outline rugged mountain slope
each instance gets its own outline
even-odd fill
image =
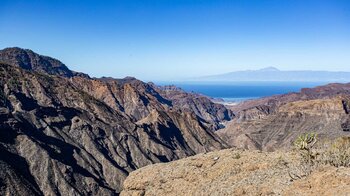
[[[218,131],[219,135],[232,146],[243,147],[241,148],[271,150],[283,147],[289,147],[298,135],[305,132],[314,132],[318,133],[320,137],[332,138],[344,135],[349,135],[350,119],[349,111],[350,103],[350,84],[331,84],[314,88],[302,89],[300,93],[293,93],[244,102],[231,108],[235,111],[237,118],[229,122],[224,129]]]
[[[332,166],[321,166],[308,176],[297,180],[293,180],[288,173],[298,172],[298,167],[301,157],[297,154],[293,152],[288,152],[278,151],[271,153],[255,151],[240,151],[228,149],[219,151],[202,154],[168,163],[150,165],[135,171],[130,174],[124,183],[124,188],[121,194],[123,196],[127,196],[131,195],[135,196],[190,195],[290,195],[346,195],[350,194],[350,168],[336,168]]]
[[[134,78],[118,79],[91,79],[84,77],[74,77],[70,79],[74,85],[91,95],[97,99],[101,100],[114,109],[122,111],[137,121],[148,116],[153,110],[162,111],[171,109],[193,113],[199,117],[199,120],[206,124],[211,130],[217,130],[221,122],[230,120],[234,117],[233,112],[222,105],[214,103],[207,97],[200,95],[185,92],[181,90],[170,90],[140,81]]]
[[[270,111],[266,113],[272,113],[279,106],[289,102],[305,100],[319,99],[330,98],[340,95],[350,95],[350,83],[345,84],[337,83],[332,83],[330,84],[313,88],[304,88],[299,92],[273,96],[263,98],[254,100],[249,100],[241,103],[237,105],[231,106],[230,109],[237,113],[244,113],[244,111],[261,106],[266,107],[259,110]]]
[[[8,64],[17,66],[27,70],[32,70],[38,72],[45,73],[53,75],[58,75],[68,77],[76,76],[77,75],[86,76],[88,75],[69,70],[63,63],[57,60],[50,57],[44,56],[37,54],[30,50],[15,47],[13,48],[7,48],[0,51],[0,62],[6,63]]]
[[[188,93],[184,91],[180,88],[173,86],[165,86],[156,88],[161,95],[172,101],[174,105],[178,105],[182,108],[189,111],[194,111],[198,116],[207,121],[217,126],[214,128],[219,128],[219,123],[221,122],[230,120],[234,118],[234,114],[231,110],[227,110],[227,108],[220,104],[214,103],[211,100],[211,98],[198,94],[192,93]]]
[[[0,62],[20,67],[27,70],[70,78],[70,81],[76,86],[95,98],[104,102],[115,110],[119,110],[131,117],[137,121],[147,116],[153,109],[161,110],[172,108],[183,109],[189,112],[193,112],[214,129],[218,128],[220,122],[230,120],[234,117],[232,112],[222,105],[214,103],[207,97],[197,94],[187,93],[181,90],[172,91],[157,86],[153,84],[148,84],[134,78],[128,77],[124,79],[102,78],[91,78],[87,75],[69,70],[63,63],[55,59],[37,54],[30,50],[26,50],[18,48],[7,48],[0,51]]]
[[[123,80],[107,79],[92,79],[85,75],[66,70],[64,65],[49,58],[34,54],[32,58],[27,58],[25,54],[32,52],[16,48],[0,50],[0,61],[5,62],[0,64],[0,171],[0,194],[35,195],[73,195],[77,194],[90,195],[112,195],[120,192],[122,182],[131,171],[149,164],[174,160],[199,153],[227,147],[212,131],[212,126],[191,110],[183,111],[170,100],[163,97],[151,86],[135,79],[127,78]],[[10,50],[12,55],[6,54]]]

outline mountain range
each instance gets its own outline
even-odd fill
[[[28,49],[14,48],[0,49],[0,195],[118,195],[123,189],[123,183],[130,173],[151,164],[169,162],[202,153],[205,158],[207,152],[229,148],[249,150],[271,151],[291,148],[295,139],[301,134],[313,131],[319,134],[320,139],[332,139],[350,134],[350,83],[345,84],[335,83],[314,88],[306,88],[298,92],[247,101],[233,106],[226,106],[215,103],[208,97],[199,94],[186,92],[174,86],[161,87],[151,83],[146,83],[131,77],[120,79],[107,77],[93,78],[86,74],[70,70],[66,65],[56,59],[38,54]],[[139,192],[150,186],[150,182],[137,186],[138,180],[149,179],[145,177],[140,178],[132,176],[131,180],[126,181],[127,192]],[[216,164],[218,157],[210,157],[211,161],[190,163],[195,169],[185,172],[184,176],[203,167],[210,168]],[[259,73],[277,73],[282,72],[272,68],[259,71]],[[254,153],[254,157],[264,157],[264,162],[269,155]],[[163,176],[157,170],[150,175]],[[250,165],[248,171],[256,171],[254,167]],[[234,171],[228,168],[230,172],[239,172],[235,165]],[[170,170],[167,174],[176,175]],[[172,180],[181,179],[175,176]],[[199,176],[191,176],[192,180]]]
[[[350,72],[342,72],[320,71],[282,71],[274,67],[268,67],[258,70],[253,70],[239,71],[215,75],[201,77],[190,79],[194,81],[215,82],[232,82],[253,81],[265,81],[272,82],[270,81],[287,82],[350,82],[349,77],[350,79]]]
[[[121,191],[122,183],[126,177],[131,171],[149,164],[160,162],[167,162],[199,153],[229,147],[214,132],[222,121],[230,120],[233,116],[232,112],[223,106],[212,102],[206,97],[200,95],[187,93],[178,89],[163,89],[151,84],[145,83],[134,78],[117,79],[109,78],[92,78],[85,74],[75,72],[68,69],[66,65],[55,59],[37,54],[30,50],[18,48],[7,48],[0,51],[0,179],[0,195],[116,195]]]

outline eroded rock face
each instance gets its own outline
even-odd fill
[[[0,61],[7,61],[15,65],[0,63],[0,183],[0,194],[25,195],[113,195],[120,192],[122,183],[128,174],[134,170],[152,163],[165,162],[204,152],[227,147],[225,143],[214,133],[210,124],[190,110],[186,111],[181,110],[149,85],[132,78],[122,80],[108,79],[92,79],[84,75],[77,75],[73,72],[64,72],[63,64],[52,62],[47,70],[42,62],[45,58],[36,54],[32,57],[26,57],[31,51],[24,51],[24,57],[18,58],[23,51],[11,51],[20,49],[15,48],[0,52]],[[10,50],[11,55],[6,56]]]
[[[92,79],[81,77],[74,77],[69,80],[78,88],[81,89],[85,92],[94,97],[102,101],[114,109],[121,111],[130,117],[134,120],[137,121],[148,116],[153,109],[161,111],[170,109],[172,106],[172,102],[164,98],[149,85],[140,81],[136,79],[127,79],[123,80],[109,79]]]
[[[236,118],[230,122],[226,123],[226,127],[217,132],[229,145],[241,148],[250,149],[272,150],[291,147],[297,136],[306,132],[316,132],[320,138],[327,138],[331,139],[336,137],[349,135],[349,127],[350,117],[349,113],[350,93],[350,84],[331,84],[329,85],[308,89],[304,89],[299,93],[292,93],[284,95],[275,96],[244,102],[231,108],[236,112]]]
[[[215,126],[214,128],[216,129],[220,128],[219,123],[224,121],[228,121],[234,118],[234,115],[232,111],[227,109],[226,107],[220,104],[213,103],[210,98],[199,94],[192,93],[188,93],[184,91],[180,88],[173,86],[165,86],[163,87],[156,87],[155,89],[163,96],[172,101],[174,105],[185,110],[189,111],[193,111],[200,117],[206,121],[209,122]]]
[[[131,173],[124,183],[123,187],[122,196],[137,195],[153,196],[168,195],[261,195],[346,195],[350,193],[350,168],[337,168],[329,166],[321,167],[305,178],[298,180],[292,180],[288,173],[294,171],[294,165],[300,161],[299,155],[293,152],[278,151],[271,153],[256,151],[241,151],[230,149],[202,154],[168,163],[155,164],[142,168]]]
[[[48,73],[48,74],[64,76],[68,77],[72,77],[75,73],[73,72],[67,68],[64,64],[57,60],[52,58],[40,55],[37,54],[30,50],[26,50],[19,48],[5,48],[7,49],[0,50],[0,62],[6,63],[8,64],[17,66],[27,70],[31,70],[43,73]]]

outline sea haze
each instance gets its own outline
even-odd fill
[[[250,99],[255,99],[268,96],[300,91],[303,88],[308,88],[326,84],[326,82],[262,82],[232,82],[228,83],[198,82],[158,82],[157,84],[162,86],[167,85],[174,85],[179,87],[188,92],[193,92],[203,94],[215,98],[220,98],[228,102],[239,102]]]
[[[255,81],[256,82],[263,81],[268,82],[272,82],[276,81],[283,82],[287,81],[292,82],[300,82],[298,83],[307,82],[311,83],[314,82],[322,82],[327,81],[328,83],[333,82],[349,82],[350,72],[345,72],[323,71],[298,70],[290,71],[283,71],[278,69],[274,67],[267,67],[262,69],[256,70],[249,70],[232,72],[218,75],[206,76],[192,79],[193,81],[204,82],[202,81],[221,82],[221,83],[228,82]]]

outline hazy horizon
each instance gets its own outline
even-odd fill
[[[230,1],[226,0],[184,0],[164,1],[160,0],[114,1],[99,1],[87,0],[82,3],[79,1],[11,0],[0,1],[0,35],[2,39],[0,48],[11,47],[18,47],[30,49],[37,53],[59,59],[73,70],[84,72],[95,77],[105,76],[119,78],[130,76],[146,81],[182,80],[187,78],[221,74],[236,71],[255,70],[271,66],[284,70],[350,71],[350,2],[345,0],[326,0],[322,1],[310,0],[287,0],[283,1],[273,0]]]

